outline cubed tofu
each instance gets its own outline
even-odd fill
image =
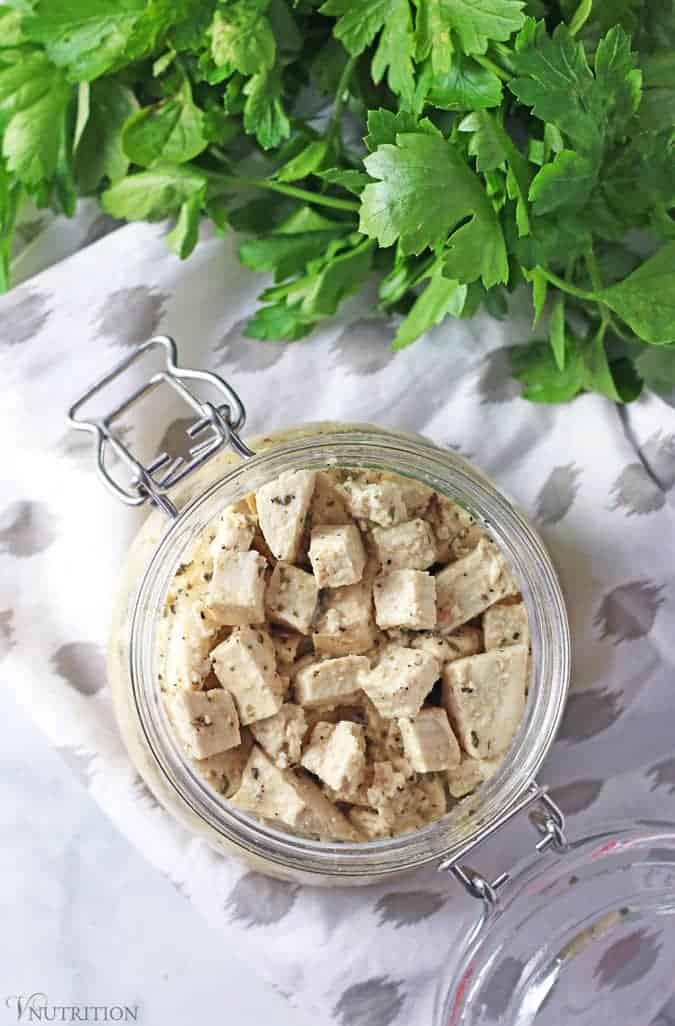
[[[379,527],[373,528],[372,537],[376,553],[383,570],[410,569],[424,570],[434,562],[436,557],[436,544],[431,528],[425,520],[417,518],[388,528]]]
[[[265,631],[248,627],[240,627],[212,651],[211,656],[214,671],[221,685],[234,696],[241,724],[248,724],[274,715],[281,707],[288,680],[276,673],[276,658],[274,645],[269,634]]]
[[[343,657],[311,662],[296,672],[294,680],[296,697],[299,703],[306,707],[321,706],[328,706],[347,703],[356,698],[361,688],[361,680],[370,669],[370,662],[365,656],[349,655]]]
[[[372,701],[380,715],[386,718],[401,717],[414,718],[418,713],[426,697],[439,677],[441,664],[435,656],[423,651],[417,651],[392,644],[385,649],[377,665],[362,677],[362,686],[368,697]]]
[[[315,486],[312,501],[310,507],[310,516],[312,524],[323,525],[342,525],[352,523],[352,519],[347,511],[342,497],[336,485],[327,472],[317,472]]]
[[[433,528],[436,539],[440,544],[444,543],[448,545],[463,532],[475,524],[475,518],[465,509],[445,496],[438,493],[434,493],[425,514]],[[448,558],[446,554],[440,558]]]
[[[524,644],[483,653],[445,664],[443,668],[443,702],[464,751],[473,758],[492,758],[506,750],[511,743],[523,716],[527,681],[528,649]]]
[[[212,557],[217,558],[222,551],[246,551],[250,549],[255,532],[255,521],[251,515],[228,508],[218,518],[215,529],[215,535],[209,547]]]
[[[482,622],[485,645],[486,650],[518,644],[530,645],[530,637],[527,613],[524,603],[498,604],[493,606],[484,613]]]
[[[196,691],[180,690],[166,696],[166,700],[169,713],[178,735],[188,754],[195,759],[202,759],[235,747],[240,744],[239,718],[232,697],[228,692],[219,688],[206,691]]]
[[[393,767],[392,762],[384,761],[376,761],[373,766],[373,778],[367,793],[370,805],[375,808],[380,808],[384,806],[392,799],[403,793],[408,783],[404,775]]]
[[[199,773],[217,792],[225,797],[229,797],[234,794],[241,784],[241,779],[253,745],[253,738],[247,729],[243,728],[241,732],[241,743],[236,747],[201,760],[196,764],[196,768]]]
[[[184,601],[173,605],[174,612],[171,619],[167,624],[166,652],[162,680],[168,690],[183,689],[198,689],[210,669],[208,655],[216,626],[206,617],[202,618],[201,611],[197,605]]]
[[[269,620],[283,625],[301,633],[309,633],[316,610],[318,597],[317,583],[313,575],[295,566],[280,561],[276,565],[267,585],[265,597],[265,606]]]
[[[463,558],[476,548],[480,541],[485,540],[489,541],[489,537],[481,527],[477,524],[473,524],[462,529],[449,543],[450,553],[452,559],[457,560]]]
[[[476,759],[468,757],[463,757],[459,765],[451,768],[447,774],[447,782],[450,795],[456,799],[460,799],[471,793],[494,775],[501,764],[502,758],[490,759]]]
[[[362,835],[323,794],[318,786],[308,777],[287,769],[279,769],[256,744],[252,751],[244,771],[240,787],[230,800],[235,807],[267,820],[276,825],[284,824],[299,833],[316,836],[320,839],[354,841],[360,840]]]
[[[410,647],[430,652],[436,655],[443,663],[479,653],[482,648],[482,635],[480,629],[469,627],[461,627],[456,632],[446,635],[433,632],[419,632],[412,635],[408,643]]]
[[[208,606],[215,611],[221,624],[226,625],[240,625],[264,622],[265,617],[264,604],[266,559],[255,551],[240,551],[222,550],[214,557],[212,575],[207,594]]]
[[[424,777],[415,783],[406,781],[397,785],[395,795],[390,798],[383,796],[377,808],[369,808],[353,807],[349,812],[349,819],[366,838],[373,840],[392,836],[417,830],[438,819],[446,812],[447,806],[444,786],[438,775]]]
[[[366,561],[366,554],[359,530],[354,524],[317,526],[313,528],[309,548],[309,557],[318,587],[323,588],[329,587],[334,588],[351,585],[361,580]]]
[[[334,841],[362,841],[364,837],[356,826],[352,824],[326,796],[318,785],[308,775],[298,770],[292,771],[284,771],[293,775],[295,789],[305,803],[306,811],[304,832],[316,836],[321,840]]]
[[[445,632],[453,631],[475,617],[481,614],[493,604],[518,590],[505,559],[495,544],[483,539],[475,549],[462,559],[445,567],[436,577],[436,590],[439,628]]]
[[[375,619],[380,628],[404,627],[414,629],[433,629],[436,625],[436,579],[427,572],[405,569],[382,574],[376,578],[373,587],[373,594],[375,606]]]
[[[342,483],[340,490],[348,510],[354,518],[369,520],[384,527],[391,526],[407,519],[407,511],[401,486],[396,482],[384,479],[374,482],[368,482],[349,478]]]
[[[399,477],[396,482],[401,490],[408,517],[412,517],[425,513],[428,508],[435,493],[431,488],[411,478]]]
[[[372,587],[364,581],[349,586],[327,590],[321,597],[319,611],[313,636],[314,649],[318,654],[335,656],[351,654],[361,654],[373,647],[377,633],[373,617]]]
[[[302,646],[308,644],[308,640],[301,634],[275,630],[271,635],[275,650],[277,662],[290,667],[298,657]]]
[[[273,822],[279,821],[292,828],[303,828],[307,818],[307,805],[296,789],[292,775],[276,766],[258,745],[254,745],[243,773],[240,786],[230,800],[235,807]]]
[[[299,544],[302,535],[308,510],[312,499],[316,477],[315,471],[300,470],[293,472],[287,472],[257,490],[256,495],[256,504],[259,523],[266,542],[276,558],[293,563],[297,557]]]
[[[364,728],[360,725],[344,720],[335,724],[320,722],[315,726],[301,760],[302,766],[317,776],[327,785],[337,791],[344,789],[356,790],[362,781],[366,765]]]
[[[252,723],[250,729],[257,742],[278,767],[287,768],[300,762],[302,751],[302,744],[307,728],[305,713],[301,707],[292,703],[284,703],[275,715]]]
[[[422,708],[414,719],[402,718],[398,721],[406,757],[415,771],[423,773],[446,770],[459,764],[461,756],[460,747],[450,725],[446,711],[436,707]]]

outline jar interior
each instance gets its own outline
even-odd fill
[[[190,504],[168,530],[157,549],[140,586],[131,623],[130,669],[133,697],[141,729],[159,769],[182,803],[212,830],[214,842],[220,839],[283,868],[344,878],[399,872],[438,858],[455,857],[488,833],[493,820],[516,802],[533,779],[552,742],[562,713],[569,678],[570,642],[564,602],[553,566],[536,532],[493,485],[462,458],[409,435],[355,431],[302,438],[268,450],[237,466]],[[466,508],[501,548],[519,584],[528,614],[532,639],[532,666],[529,691],[523,722],[504,761],[494,777],[436,821],[415,832],[383,840],[354,843],[317,841],[283,832],[235,809],[194,770],[171,730],[157,682],[157,634],[159,616],[175,571],[206,526],[225,507],[236,502],[286,470],[336,468],[365,468],[388,471],[420,481]]]

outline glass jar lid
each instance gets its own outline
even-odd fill
[[[569,843],[566,850],[526,857],[515,867],[493,903],[485,902],[482,922],[477,925],[451,983],[442,995],[435,1026],[472,1026],[494,1024],[530,1026],[650,1026],[675,990],[675,825],[651,821],[611,827]]]

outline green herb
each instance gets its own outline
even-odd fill
[[[78,195],[97,195],[105,212],[126,220],[174,218],[166,242],[181,259],[192,252],[205,216],[221,231],[241,231],[240,257],[245,266],[271,277],[245,333],[252,339],[294,341],[305,337],[375,275],[382,312],[401,316],[392,347],[400,350],[447,317],[470,318],[481,305],[496,318],[507,315],[509,295],[519,286],[531,290],[535,339],[513,348],[512,364],[527,399],[560,403],[590,390],[624,403],[638,395],[643,383],[665,393],[675,388],[675,18],[673,2],[571,0],[171,0],[13,0],[0,11],[0,287],[9,288],[13,234],[26,201],[73,214]]]

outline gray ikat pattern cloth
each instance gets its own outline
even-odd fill
[[[132,770],[116,730],[104,670],[104,647],[118,567],[141,518],[104,492],[93,471],[90,440],[67,432],[65,409],[90,381],[155,331],[174,334],[185,365],[212,367],[232,379],[248,404],[250,432],[318,419],[366,420],[416,431],[463,453],[486,471],[528,511],[541,530],[559,569],[569,605],[574,641],[574,678],[564,722],[542,775],[569,816],[572,836],[613,817],[675,819],[675,761],[673,715],[675,704],[675,411],[649,396],[622,415],[602,398],[586,397],[562,408],[536,407],[521,400],[505,369],[504,344],[528,333],[528,311],[505,326],[487,318],[446,325],[396,357],[385,348],[392,326],[373,319],[374,293],[357,299],[310,341],[284,346],[245,340],[241,331],[262,282],[238,266],[232,241],[207,237],[184,266],[166,251],[160,227],[126,226],[32,279],[0,301],[0,372],[2,376],[0,492],[0,675],[122,831],[222,930],[223,939],[320,1024],[338,1026],[427,1026],[475,909],[451,882],[430,870],[375,888],[327,892],[267,880],[214,853],[174,824]],[[513,825],[499,844],[487,845],[478,863],[494,874],[528,850],[532,841],[523,825]],[[161,427],[165,440],[182,443],[185,412],[169,410]],[[139,446],[158,414],[124,436]],[[653,1025],[675,1024],[675,1000],[670,1000]]]

